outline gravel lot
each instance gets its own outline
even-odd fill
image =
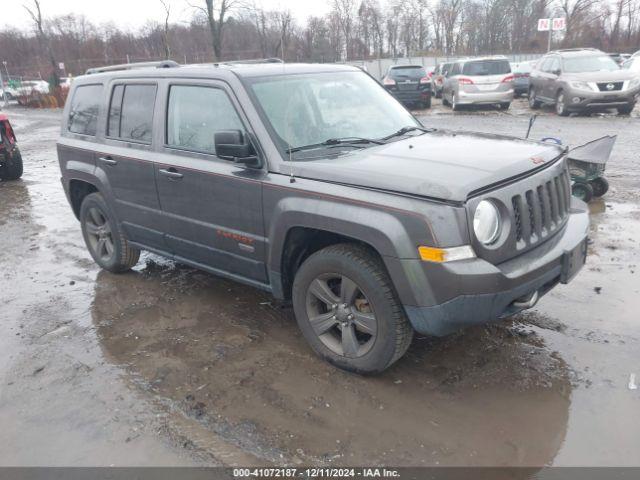
[[[298,331],[291,313],[262,292],[145,254],[133,273],[117,276],[99,270],[91,260],[60,185],[55,147],[60,111],[28,111],[14,107],[9,110],[26,163],[22,181],[0,184],[0,337],[0,465],[257,465],[270,463],[344,465],[640,465],[640,391],[627,388],[631,372],[640,377],[640,196],[640,119],[637,115],[558,118],[545,109],[538,119],[531,137],[555,136],[573,145],[607,134],[619,135],[607,173],[612,187],[605,199],[591,203],[593,241],[587,266],[570,285],[557,287],[532,310],[499,325],[472,329],[441,339],[417,339],[406,356],[380,377],[359,377],[338,371],[314,357]],[[427,126],[525,135],[530,111],[518,100],[507,114],[486,109],[454,113],[438,105],[417,113]]]

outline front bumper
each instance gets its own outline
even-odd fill
[[[423,288],[423,305],[404,305],[406,313],[414,329],[421,334],[439,336],[446,335],[464,327],[486,323],[507,317],[531,306],[528,302],[537,291],[536,300],[559,283],[568,283],[584,263],[589,222],[586,204],[573,198],[569,218],[563,229],[540,246],[524,254],[499,265],[493,265],[483,259],[477,259],[439,264],[403,259],[403,267],[414,288]]]
[[[512,101],[514,96],[514,90],[512,89],[504,91],[482,92],[466,92],[461,89],[457,94],[456,100],[459,105],[469,105],[473,104],[477,105],[484,104],[508,103]]]
[[[634,104],[639,100],[640,94],[640,88],[635,88],[637,89],[609,92],[590,92],[579,90],[571,90],[567,91],[565,103],[568,111],[578,111],[587,109],[610,108],[623,107]]]

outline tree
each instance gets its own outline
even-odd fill
[[[193,5],[190,5],[202,12],[206,17],[211,37],[211,43],[213,50],[213,61],[219,61],[222,57],[222,47],[224,36],[224,29],[227,16],[235,7],[239,6],[239,0],[204,0],[205,7]]]
[[[60,85],[60,78],[58,72],[58,65],[55,59],[49,38],[45,31],[41,9],[39,0],[33,0],[33,7],[30,8],[24,4],[25,11],[26,10],[34,23],[36,33],[41,49],[46,51],[50,62],[52,71],[51,78],[51,83],[54,88]]]
[[[163,33],[162,40],[163,38],[163,43],[165,58],[169,59],[171,55],[171,51],[169,41],[169,27],[170,9],[170,5],[167,1],[163,0],[159,0],[162,5],[165,12],[165,16]]]

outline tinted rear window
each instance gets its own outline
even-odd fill
[[[469,76],[477,76],[496,75],[511,73],[509,62],[506,60],[482,60],[480,61],[467,62],[464,65],[462,73]]]
[[[71,103],[68,124],[69,131],[73,133],[95,136],[100,102],[103,89],[103,85],[87,85],[79,86],[75,91]]]
[[[402,77],[417,78],[421,78],[427,76],[426,72],[424,68],[419,66],[409,66],[407,67],[402,67],[394,68],[390,70],[390,76],[394,78]]]
[[[156,93],[156,85],[146,85],[130,84],[128,85],[118,85],[114,88],[110,105],[108,127],[108,135],[122,139],[151,144],[153,115]]]

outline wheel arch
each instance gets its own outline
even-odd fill
[[[68,190],[69,194],[69,201],[75,216],[79,221],[80,217],[80,211],[82,203],[85,197],[91,193],[100,192],[100,189],[93,183],[83,179],[71,178],[69,182]]]

